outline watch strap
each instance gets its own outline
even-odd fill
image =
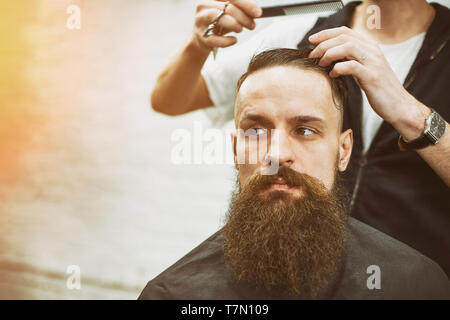
[[[407,142],[405,141],[401,135],[400,134],[398,141],[398,145],[401,151],[412,150],[420,149],[424,148],[428,146],[433,143],[429,139],[425,134],[420,137],[411,141]]]

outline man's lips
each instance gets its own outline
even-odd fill
[[[269,190],[287,190],[296,189],[298,188],[294,186],[290,186],[283,178],[276,178],[271,185],[270,184]]]
[[[291,187],[290,187],[286,184],[281,184],[275,183],[270,185],[269,190],[288,190],[293,188]]]

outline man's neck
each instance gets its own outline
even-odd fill
[[[383,44],[392,44],[404,41],[416,35],[426,31],[433,21],[435,14],[435,10],[426,0],[366,0],[356,7],[350,26],[353,29],[368,36],[372,39]],[[369,7],[374,5],[379,8],[379,16],[380,26],[376,27],[376,19],[374,15],[378,13]]]

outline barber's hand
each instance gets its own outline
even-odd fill
[[[194,30],[194,34],[192,40],[199,48],[209,51],[216,47],[227,47],[237,43],[237,37],[221,35],[212,35],[205,38],[203,35],[209,24],[211,24],[224,7],[225,1],[201,1],[197,3]],[[223,34],[230,32],[240,33],[244,27],[251,30],[255,28],[254,18],[258,17],[262,14],[262,10],[254,0],[230,0],[224,16],[219,19],[218,26],[223,27]]]
[[[405,130],[412,120],[424,122],[428,109],[422,107],[414,97],[408,93],[396,76],[383,54],[378,44],[353,30],[346,27],[340,27],[321,31],[311,36],[308,41],[318,46],[310,54],[309,58],[321,58],[319,64],[325,67],[335,61],[342,60],[348,60],[336,63],[329,75],[333,77],[344,75],[352,75],[366,95],[371,106],[378,115],[391,124],[400,132]],[[404,132],[412,137],[416,132]]]

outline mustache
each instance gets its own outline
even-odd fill
[[[302,187],[307,186],[313,180],[320,183],[317,179],[312,177],[307,174],[298,172],[286,166],[279,167],[277,174],[271,175],[263,175],[258,172],[255,173],[251,176],[246,184],[247,187],[252,189],[253,192],[257,192],[262,191],[268,188],[279,179],[283,179],[286,184],[290,187]]]

